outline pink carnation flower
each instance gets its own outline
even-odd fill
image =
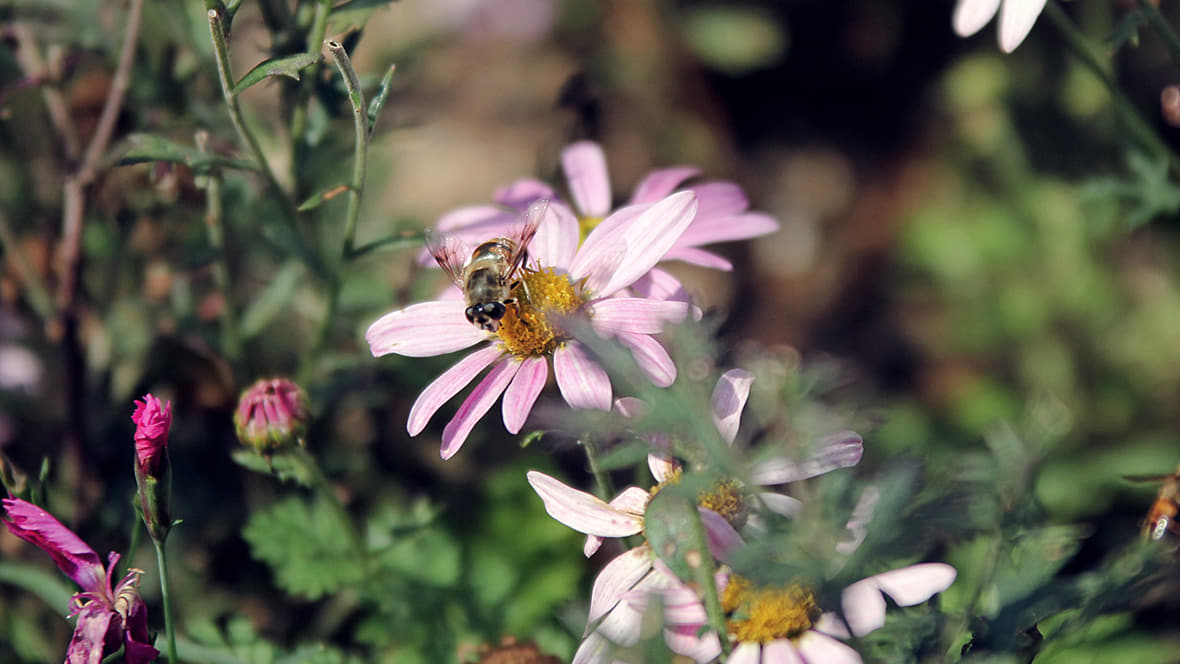
[[[555,191],[544,183],[534,179],[521,179],[497,191],[494,197],[496,205],[466,206],[445,215],[437,222],[437,228],[474,242],[502,234],[530,204],[540,199],[549,199],[556,214],[576,219],[583,229],[592,229],[612,215],[612,194],[605,155],[598,143],[582,141],[567,146],[562,153],[562,166],[573,201],[571,205],[559,200]],[[699,205],[697,214],[688,228],[665,254],[661,260],[677,260],[712,268],[731,270],[733,265],[725,258],[699,247],[709,244],[747,239],[773,233],[780,227],[775,219],[766,214],[748,211],[749,203],[741,188],[732,182],[716,181],[693,185],[685,188],[695,194]],[[616,212],[631,209],[631,214],[662,199],[701,173],[695,167],[677,166],[654,171],[645,177],[635,189],[627,205]],[[433,262],[425,252],[420,259],[424,265]]]
[[[132,419],[136,426],[134,438],[136,447],[137,462],[144,475],[154,476],[159,474],[167,452],[166,447],[172,418],[170,402],[165,404],[151,394],[146,394],[141,401],[137,400]]]
[[[606,220],[579,245],[580,231],[575,218],[555,212],[552,205],[528,248],[532,264],[522,271],[523,292],[517,305],[510,306],[497,332],[483,331],[466,320],[464,300],[447,296],[386,314],[371,325],[365,335],[374,357],[392,353],[413,357],[440,355],[482,344],[427,386],[412,406],[406,428],[412,437],[421,432],[436,411],[486,369],[490,368],[444,429],[441,454],[445,460],[457,452],[474,426],[503,394],[503,424],[510,433],[519,433],[548,378],[550,361],[559,390],[567,403],[574,408],[610,410],[613,390],[605,370],[593,360],[585,347],[562,329],[563,321],[584,316],[600,336],[615,338],[632,352],[639,365],[656,384],[663,386],[673,383],[677,369],[664,348],[653,337],[666,322],[682,320],[690,309],[685,302],[625,296],[622,291],[648,272],[662,258],[691,223],[698,205],[692,192],[680,192],[644,208],[621,210]],[[480,236],[481,242],[494,236]]]
[[[146,617],[146,607],[137,589],[140,570],[131,570],[112,590],[111,575],[120,557],[115,551],[109,554],[108,565],[104,568],[97,553],[51,515],[35,505],[20,499],[9,498],[2,501],[6,514],[2,521],[12,534],[39,547],[53,558],[61,571],[81,586],[82,592],[75,594],[71,603],[70,617],[77,617],[77,625],[67,651],[66,664],[97,664],[105,657],[123,648],[125,660],[130,664],[138,664],[154,660],[159,652],[149,644]]]

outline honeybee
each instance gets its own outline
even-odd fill
[[[1149,510],[1143,525],[1144,536],[1152,540],[1161,540],[1170,534],[1174,537],[1180,537],[1180,483],[1180,466],[1171,475],[1154,476],[1131,476],[1127,478],[1133,481],[1162,481],[1163,483],[1155,500]]]
[[[541,199],[531,204],[522,216],[521,223],[504,236],[481,243],[466,258],[464,244],[454,236],[427,231],[426,242],[428,249],[439,265],[463,292],[467,306],[465,313],[467,320],[481,329],[493,333],[497,331],[508,307],[516,304],[515,290],[520,283],[513,278],[527,259],[527,249],[547,211],[549,200]]]

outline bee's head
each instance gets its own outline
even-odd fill
[[[465,312],[467,320],[481,329],[495,333],[498,329],[500,325],[500,321],[506,313],[506,308],[504,304],[500,302],[493,301],[493,302],[482,303],[473,305],[467,308]]]

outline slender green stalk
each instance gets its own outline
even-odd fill
[[[341,43],[333,40],[326,40],[325,44],[332,56],[344,80],[354,114],[355,145],[353,170],[350,184],[343,250],[343,258],[347,260],[354,248],[354,240],[366,173],[368,135],[364,95],[359,80],[346,51]]]
[[[1138,143],[1157,157],[1168,161],[1173,171],[1180,175],[1180,158],[1159,136],[1113,79],[1108,69],[1098,58],[1084,36],[1057,2],[1051,1],[1046,4],[1044,13],[1057,28],[1065,39],[1070,48],[1086,68],[1102,82],[1109,92],[1116,108],[1127,124],[1127,129]]]
[[[223,350],[231,360],[237,360],[240,348],[240,341],[232,295],[229,266],[223,222],[222,175],[219,169],[213,168],[207,177],[206,186],[206,205],[205,220],[210,243],[216,252],[217,258],[212,269],[213,279],[222,296],[223,304],[221,314],[221,333]],[[207,152],[208,134],[204,131],[198,131],[195,140],[199,150]]]
[[[1140,9],[1150,25],[1166,46],[1175,65],[1180,66],[1180,38],[1160,11],[1158,7],[1147,0],[1139,0]]]
[[[587,434],[580,437],[579,441],[586,453],[588,465],[595,480],[598,496],[605,501],[610,501],[614,495],[614,487],[608,473],[600,467],[597,444],[592,435]]]
[[[161,597],[164,608],[165,627],[169,662],[173,664],[180,664],[177,655],[175,631],[167,567],[167,561],[163,541],[153,540],[157,558],[161,592]]]
[[[308,104],[319,74],[319,63],[309,68],[301,80],[297,99],[292,111],[291,128],[292,151],[291,168],[292,182],[299,183],[299,169],[303,163],[307,126]],[[328,17],[333,4],[332,0],[319,0],[316,4],[312,21],[307,37],[305,52],[316,52],[325,40]]]
[[[700,561],[689,561],[699,563],[692,566],[695,576],[694,580],[701,593],[709,626],[716,633],[723,652],[727,656],[733,647],[729,641],[725,615],[720,602],[715,580],[716,567],[705,528],[697,510],[695,518],[691,520],[696,551],[701,552]]]

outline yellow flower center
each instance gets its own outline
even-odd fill
[[[536,270],[524,268],[520,282],[513,293],[517,300],[516,306],[509,306],[497,332],[499,338],[509,352],[518,357],[550,355],[568,336],[549,319],[551,315],[568,316],[579,310],[586,303],[581,284],[573,284],[567,275],[558,273],[552,266]]]
[[[794,638],[807,631],[820,616],[821,612],[811,592],[799,585],[791,585],[784,588],[755,587],[748,579],[732,574],[721,599],[723,609],[730,617],[726,627],[737,641],[764,643],[783,638]]]
[[[747,522],[750,512],[750,508],[739,483],[733,480],[722,480],[708,490],[698,495],[698,504],[719,514],[735,529],[741,529]]]
[[[589,233],[604,220],[600,217],[587,216],[585,217],[581,217],[578,221],[580,234],[579,245],[585,240]]]

